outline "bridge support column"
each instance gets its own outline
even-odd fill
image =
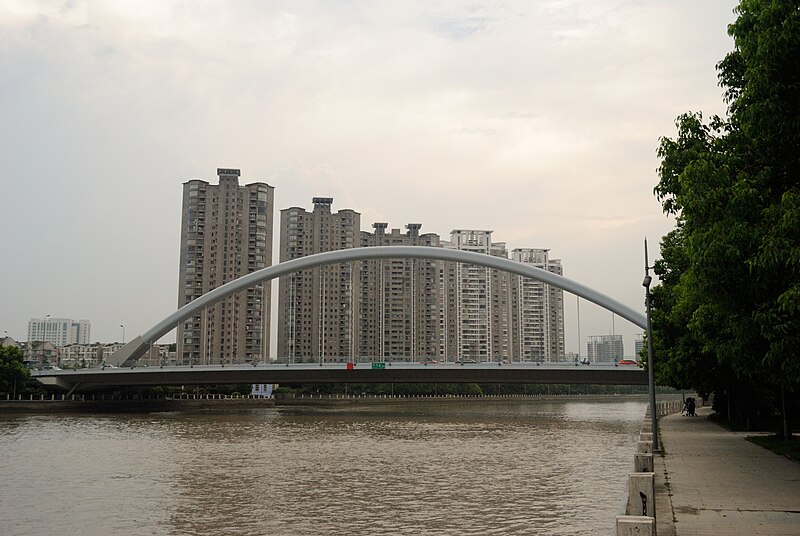
[[[75,390],[81,385],[79,382],[73,385],[66,394],[65,397],[68,397],[74,394]]]
[[[53,376],[46,376],[42,377],[36,376],[32,376],[36,379],[46,387],[52,387],[63,390],[68,391],[74,388],[75,384],[67,381],[59,377]]]

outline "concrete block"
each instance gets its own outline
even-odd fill
[[[653,440],[653,436],[652,432],[642,432],[641,431],[639,440],[645,442],[652,442]]]
[[[637,445],[637,453],[642,454],[653,454],[653,445],[652,441],[639,441]]]
[[[627,512],[632,515],[645,515],[649,517],[655,518],[655,475],[652,471],[647,473],[630,473],[628,487],[629,492]]]
[[[653,454],[635,454],[634,458],[635,472],[640,473],[646,473],[654,471],[654,467]]]
[[[639,516],[617,516],[616,521],[616,536],[656,536],[656,530],[655,519],[651,517]]]

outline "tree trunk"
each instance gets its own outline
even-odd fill
[[[781,382],[781,398],[782,420],[782,428],[784,441],[789,441],[790,438],[789,433],[787,412],[786,408],[785,395],[784,382]]]
[[[729,387],[727,391],[726,401],[727,405],[727,419],[730,424],[731,420],[731,393],[732,389],[729,383]]]

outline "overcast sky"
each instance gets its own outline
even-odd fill
[[[683,112],[725,113],[714,65],[733,47],[726,26],[734,20],[735,1],[666,0],[409,2],[311,1],[94,1],[0,0],[0,129],[1,194],[0,331],[25,341],[29,318],[47,316],[91,320],[93,341],[121,341],[121,323],[130,341],[176,309],[182,182],[197,177],[216,183],[216,167],[241,168],[243,182],[265,181],[275,187],[276,221],[281,207],[310,206],[312,196],[334,197],[334,210],[349,208],[361,212],[363,229],[380,220],[396,228],[415,221],[446,239],[452,229],[491,229],[495,240],[514,247],[549,248],[563,263],[565,275],[643,311],[643,239],[649,238],[651,258],[658,256],[659,239],[674,226],[651,193],[656,181],[658,137],[675,135],[674,119]],[[626,354],[632,354],[635,326],[581,300],[580,338],[614,332],[625,335]],[[576,298],[565,294],[567,351],[577,351]]]

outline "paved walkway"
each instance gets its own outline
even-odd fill
[[[731,432],[707,420],[711,408],[698,408],[698,416],[694,418],[673,414],[660,419],[661,444],[664,455],[654,457],[657,483],[657,532],[659,536],[786,535],[800,535],[800,464],[755,445],[744,439],[747,434]]]

